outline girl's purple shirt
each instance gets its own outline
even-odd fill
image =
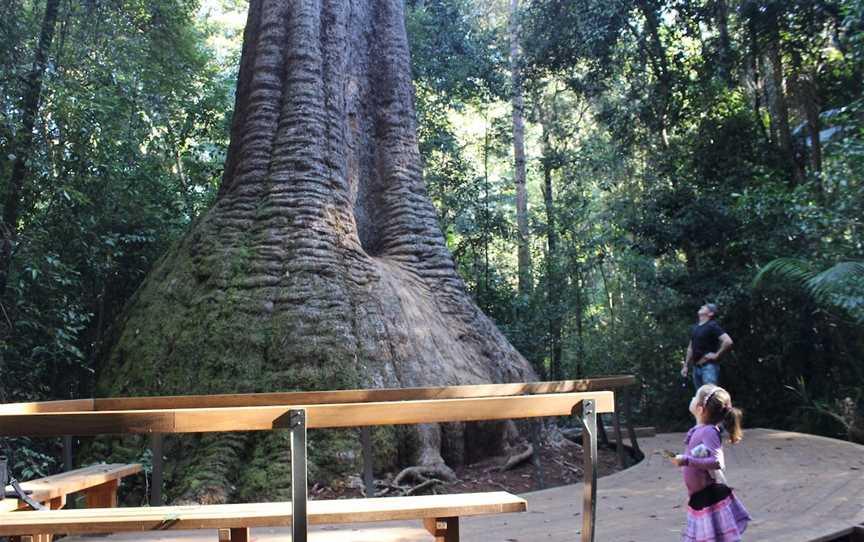
[[[685,463],[683,467],[683,475],[688,494],[693,495],[714,482],[708,471],[722,468],[723,456],[721,433],[717,426],[698,424],[689,430],[684,442],[685,446],[684,453]],[[694,457],[691,452],[701,443],[709,452],[706,457]]]

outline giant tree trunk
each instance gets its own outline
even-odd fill
[[[216,203],[155,267],[131,302],[102,371],[100,394],[153,394],[442,385],[533,379],[532,369],[470,299],[456,271],[422,181],[402,1],[391,0],[252,0],[245,34],[230,145],[223,182]],[[172,450],[175,497],[200,501],[285,496],[288,486],[284,435],[266,433],[253,436],[232,436],[229,445],[209,437],[177,439]],[[415,432],[414,464],[443,465],[442,453],[457,459],[471,453],[471,429],[422,426]],[[332,437],[318,430],[319,444],[311,447],[313,480],[324,473],[357,439]],[[504,446],[500,430],[496,439],[483,441]]]

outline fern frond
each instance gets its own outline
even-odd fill
[[[794,283],[801,286],[805,286],[807,282],[816,276],[809,263],[803,260],[794,258],[778,258],[773,260],[760,269],[754,278],[752,284],[753,288],[761,287],[766,281],[781,281]]]

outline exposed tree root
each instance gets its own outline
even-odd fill
[[[404,469],[394,478],[393,483],[397,486],[403,486],[405,481],[414,481],[422,483],[430,479],[436,479],[446,482],[455,482],[457,478],[453,470],[442,462],[434,465],[423,465],[408,467]]]
[[[500,469],[502,471],[510,470],[530,459],[534,454],[534,447],[531,443],[526,443],[526,447],[521,451],[509,457],[505,463]]]

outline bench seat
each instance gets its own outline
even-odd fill
[[[88,507],[108,507],[116,505],[116,490],[121,478],[142,472],[141,464],[97,464],[63,473],[21,483],[22,489],[30,491],[30,495],[35,501],[50,505],[52,509],[63,508],[67,495],[82,491],[85,492]],[[8,512],[28,509],[26,504],[14,498],[8,498],[0,501],[0,512]],[[6,491],[11,491],[12,487],[7,487]]]
[[[0,524],[0,536],[27,535],[34,532],[60,534],[109,533],[127,531],[212,529],[241,529],[255,527],[276,527],[291,526],[291,502],[239,504],[57,510],[38,512],[21,512],[4,516]],[[330,524],[414,519],[423,520],[428,530],[435,521],[461,517],[524,511],[528,508],[524,499],[506,492],[486,492],[482,493],[312,501],[308,501],[308,520],[310,524]],[[459,528],[451,521],[449,526],[439,526],[440,530]]]

